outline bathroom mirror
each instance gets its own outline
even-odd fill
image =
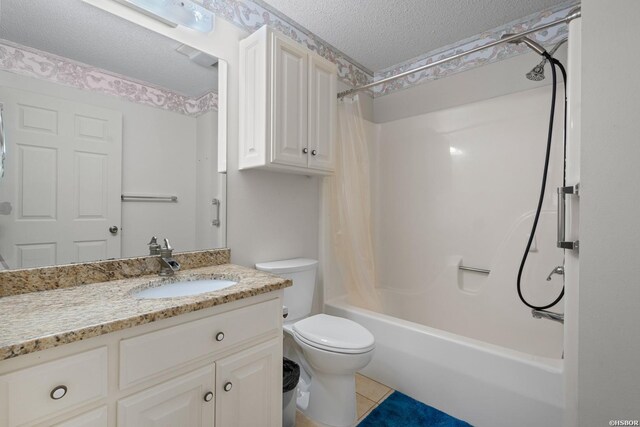
[[[156,235],[160,243],[166,237],[176,252],[222,247],[226,245],[226,175],[218,172],[218,59],[78,0],[40,1],[2,0],[0,11],[0,99],[6,156],[4,175],[0,180],[0,269],[23,268],[147,255],[150,238]]]

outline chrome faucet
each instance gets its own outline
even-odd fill
[[[560,275],[564,275],[564,268],[563,266],[560,266],[556,267],[551,271],[546,279],[547,281],[551,281],[553,275],[556,274]]]
[[[160,257],[161,269],[159,273],[160,276],[170,276],[174,275],[175,271],[180,270],[180,264],[172,257],[172,253],[173,249],[170,245],[168,239],[164,239],[164,246],[160,250]]]
[[[532,316],[535,318],[539,319],[543,318],[558,322],[564,324],[564,314],[551,312],[544,310],[540,310],[532,309]]]

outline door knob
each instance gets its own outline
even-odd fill
[[[229,392],[232,388],[232,383],[230,382],[226,382],[223,387],[224,391]]]
[[[316,156],[317,154],[317,150],[312,150],[311,154],[313,155],[311,156]]]
[[[119,229],[117,226],[114,225],[108,228],[109,232],[113,235],[116,235],[118,233]]]
[[[308,147],[307,149],[306,147],[302,149],[302,153],[305,154],[309,153],[308,152]]]
[[[210,402],[213,398],[214,396],[212,392],[210,391],[204,395],[204,401],[206,402]]]

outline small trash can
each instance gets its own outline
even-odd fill
[[[300,368],[298,364],[286,358],[283,358],[283,418],[282,427],[295,427],[296,411],[297,384],[298,384],[300,376]]]

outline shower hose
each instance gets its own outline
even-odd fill
[[[555,110],[557,85],[556,65],[560,70],[563,78],[564,86],[564,111],[563,156],[564,160],[563,165],[563,185],[566,185],[566,175],[564,162],[566,162],[566,137],[567,115],[566,78],[566,72],[561,62],[544,52],[543,56],[546,58],[551,66],[552,76],[552,93],[549,124],[548,131],[546,151],[544,167],[538,203],[531,231],[520,265],[517,278],[517,291],[520,299],[527,307],[537,310],[544,310],[554,306],[564,297],[564,284],[560,293],[557,298],[547,305],[537,306],[530,303],[524,298],[521,288],[521,281],[523,272],[539,221],[546,189],[547,179],[551,149]]]

